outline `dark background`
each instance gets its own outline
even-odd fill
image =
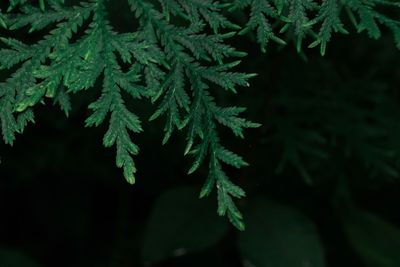
[[[399,235],[400,217],[399,208],[400,180],[396,177],[400,139],[399,128],[400,53],[396,48],[390,35],[384,32],[381,40],[371,40],[365,35],[352,32],[349,36],[335,36],[325,57],[320,56],[318,49],[305,50],[300,56],[291,43],[283,48],[271,43],[267,54],[262,54],[255,43],[249,41],[249,37],[234,37],[233,44],[249,54],[238,69],[247,72],[260,74],[252,80],[252,86],[241,90],[237,95],[229,95],[221,91],[214,91],[219,103],[249,107],[246,116],[253,121],[264,124],[260,128],[247,131],[245,140],[237,140],[228,132],[222,131],[222,139],[236,152],[242,155],[252,165],[239,171],[228,169],[230,177],[247,191],[247,198],[238,202],[240,207],[247,215],[258,197],[266,198],[302,213],[314,224],[325,258],[326,266],[400,266],[397,255],[400,240],[391,237]],[[161,146],[163,121],[146,122],[155,107],[146,102],[134,103],[133,109],[143,120],[144,133],[133,137],[142,150],[136,158],[137,167],[136,184],[131,186],[124,181],[121,170],[115,168],[115,151],[103,147],[101,142],[106,127],[84,128],[84,121],[88,114],[87,105],[98,94],[95,88],[73,97],[73,109],[69,118],[52,105],[36,106],[36,123],[29,126],[12,147],[0,145],[1,160],[0,171],[0,246],[4,251],[0,256],[6,258],[16,251],[44,266],[111,266],[145,266],[142,254],[147,236],[150,217],[157,199],[164,192],[183,185],[195,187],[199,191],[206,177],[206,167],[191,176],[185,175],[191,161],[183,156],[184,144],[183,135],[175,135],[167,145]],[[165,257],[151,266],[242,266],[246,257],[237,246],[239,232],[229,225],[229,229],[220,239],[204,248],[180,257]],[[289,142],[291,148],[298,149],[301,168],[289,163],[278,173],[276,172]],[[375,218],[366,223],[357,221],[363,216],[354,216],[354,210],[366,212]],[[114,19],[118,29],[122,31],[125,24],[124,15]],[[173,240],[186,232],[184,228],[171,236]],[[202,239],[202,233],[192,232],[193,239]],[[216,202],[213,195],[210,207],[216,211]],[[395,265],[376,265],[376,262],[391,262]],[[378,255],[379,261],[369,259],[369,255]],[[169,242],[160,235],[159,244]],[[300,173],[303,166],[309,174]],[[158,227],[163,228],[164,222],[160,221]],[[350,223],[356,227],[346,228]]]

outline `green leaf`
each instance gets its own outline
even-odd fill
[[[214,245],[227,233],[228,227],[227,223],[216,215],[213,202],[208,199],[202,200],[197,198],[198,193],[196,188],[188,187],[177,187],[166,192],[159,197],[154,205],[152,213],[149,220],[144,238],[142,257],[145,262],[154,262],[161,261],[174,256],[179,256],[183,254],[201,251]]]
[[[354,249],[365,263],[367,266],[392,267],[396,267],[400,266],[400,256],[399,252],[400,244],[400,229],[396,227],[392,224],[373,214],[356,208],[353,208],[344,214],[343,219],[344,228],[350,243]]]
[[[324,253],[316,228],[312,221],[298,211],[289,207],[263,199],[257,199],[248,204],[249,209],[244,214],[246,225],[246,231],[240,233],[238,243],[240,252],[244,260],[255,266],[262,267],[297,267],[301,266],[314,267],[321,267],[325,266]]]

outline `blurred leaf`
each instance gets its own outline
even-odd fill
[[[0,249],[0,266],[3,267],[38,267],[42,266],[38,264],[32,259],[26,255],[18,251],[9,249],[1,248]]]
[[[373,267],[377,266],[382,267],[396,267],[400,266],[400,231],[397,227],[373,214],[353,207],[343,218],[346,233],[351,244],[362,259],[367,265]]]
[[[226,234],[228,227],[225,221],[218,217],[215,213],[215,206],[212,201],[197,199],[198,192],[195,188],[187,187],[177,187],[166,192],[159,197],[155,204],[148,223],[144,239],[144,244],[142,253],[142,257],[145,262],[154,262],[164,260],[173,256],[180,256],[187,253],[200,251],[215,244]]]
[[[238,243],[240,251],[244,260],[255,266],[260,267],[321,267],[325,266],[324,253],[315,226],[312,221],[296,210],[273,202],[262,199],[258,199],[248,204],[250,208],[245,214],[247,228],[244,232],[240,234]]]

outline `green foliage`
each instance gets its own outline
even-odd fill
[[[400,256],[398,253],[400,238],[400,230],[392,224],[373,214],[354,207],[343,212],[349,213],[344,218],[344,225],[349,241],[360,256],[367,265],[368,266],[375,266],[390,267],[399,266],[400,262]]]
[[[310,173],[329,168],[342,175],[343,162],[337,162],[335,157],[340,157],[340,161],[349,161],[365,170],[366,175],[373,178],[390,179],[399,177],[399,139],[398,116],[400,112],[396,99],[390,96],[388,89],[383,83],[379,82],[372,83],[368,76],[360,79],[354,78],[347,82],[328,66],[320,65],[315,67],[321,69],[318,73],[329,78],[329,83],[323,87],[316,83],[313,74],[299,71],[298,77],[291,77],[294,83],[304,82],[310,86],[302,89],[290,89],[290,82],[284,84],[279,88],[269,109],[275,113],[269,120],[268,130],[273,133],[268,141],[278,146],[281,159],[276,171],[282,173],[290,166],[294,167],[308,184],[312,184],[317,177],[313,177]],[[285,76],[285,80],[289,81],[289,77]],[[331,165],[332,159],[335,165]]]
[[[103,74],[103,87],[100,98],[89,106],[94,112],[87,120],[87,126],[100,125],[109,113],[111,114],[110,126],[104,138],[104,146],[110,146],[115,145],[117,149],[117,166],[123,168],[125,176],[128,182],[133,183],[135,168],[132,156],[138,153],[138,147],[131,141],[128,131],[141,132],[140,122],[136,115],[125,107],[121,91],[125,91],[133,97],[137,98],[141,96],[141,87],[135,83],[139,79],[141,68],[152,68],[148,61],[153,61],[158,54],[145,44],[138,34],[117,34],[112,30],[106,17],[106,12],[102,1],[84,4],[71,8],[64,7],[56,3],[51,4],[52,10],[44,13],[32,6],[24,6],[22,14],[10,20],[10,28],[14,30],[31,24],[30,31],[40,30],[55,22],[59,22],[54,30],[37,44],[27,45],[10,38],[1,40],[11,48],[0,51],[6,55],[0,65],[4,68],[10,68],[22,62],[21,66],[3,85],[5,92],[3,107],[10,107],[1,113],[13,123],[8,123],[3,132],[5,141],[12,144],[15,132],[22,131],[22,127],[16,127],[16,121],[21,118],[26,121],[22,115],[27,112],[32,113],[31,108],[46,97],[53,98],[68,115],[70,107],[70,101],[65,91],[75,92],[93,87],[100,74]],[[91,22],[84,35],[75,42],[71,42],[71,38],[92,14]],[[127,63],[136,61],[127,72],[123,72],[117,61],[117,53],[121,55],[122,60]],[[16,120],[12,114],[14,110],[19,113]]]
[[[200,196],[208,196],[216,185],[218,193],[218,214],[227,216],[236,227],[243,229],[242,218],[231,197],[244,197],[244,191],[232,183],[223,171],[221,162],[240,168],[247,165],[242,158],[225,148],[220,141],[217,125],[222,125],[231,129],[236,136],[243,137],[243,130],[260,126],[239,117],[244,108],[218,106],[211,94],[213,89],[221,88],[233,92],[240,86],[249,86],[247,80],[255,75],[230,71],[240,62],[229,62],[228,58],[246,55],[223,42],[234,35],[230,32],[220,33],[224,29],[239,28],[219,13],[224,6],[212,1],[201,2],[183,1],[160,1],[162,9],[158,10],[152,3],[145,1],[128,1],[139,26],[134,33],[116,33],[110,24],[104,0],[97,0],[70,7],[62,5],[59,1],[49,1],[45,11],[23,1],[11,3],[11,9],[18,7],[20,12],[4,15],[4,22],[11,31],[28,27],[30,33],[53,28],[43,39],[34,44],[26,44],[13,38],[0,39],[8,47],[1,50],[0,67],[14,71],[12,75],[1,85],[0,112],[3,136],[6,143],[13,144],[16,133],[22,132],[27,123],[33,120],[33,107],[49,98],[59,105],[67,116],[71,108],[70,94],[89,89],[97,89],[96,83],[101,79],[102,87],[99,98],[88,106],[93,114],[86,119],[86,126],[100,126],[109,115],[109,128],[104,137],[103,144],[107,147],[116,146],[116,165],[123,169],[126,180],[134,184],[136,168],[132,157],[140,151],[131,138],[131,133],[142,132],[141,119],[133,112],[128,98],[149,98],[159,106],[150,120],[165,115],[166,119],[164,143],[166,143],[175,129],[187,128],[187,147],[184,153],[194,156],[195,160],[188,173],[194,172],[204,161],[209,160],[209,175]],[[212,29],[213,33],[208,33],[207,28]]]
[[[375,0],[325,0],[321,1],[305,0],[237,0],[235,1],[225,1],[231,4],[230,10],[243,10],[250,9],[250,13],[248,21],[245,27],[241,32],[243,34],[251,30],[256,30],[257,41],[260,45],[262,50],[265,51],[267,43],[272,40],[280,44],[285,44],[288,40],[293,40],[299,52],[301,51],[304,38],[309,37],[312,41],[309,45],[310,48],[320,46],[321,55],[325,55],[327,43],[331,40],[333,34],[337,32],[344,34],[348,34],[349,32],[342,21],[348,20],[352,23],[358,32],[366,31],[370,37],[376,39],[381,36],[380,24],[392,31],[397,47],[400,48],[400,23],[398,15],[400,3],[394,0],[387,1]],[[386,9],[395,9],[394,16],[385,14],[388,12],[381,12]],[[279,37],[278,33],[290,32],[286,38]]]
[[[223,125],[231,129],[235,135],[242,137],[242,132],[244,128],[258,127],[259,125],[237,117],[245,109],[234,107],[218,107],[210,93],[211,88],[220,87],[229,91],[236,92],[236,86],[248,86],[247,80],[254,75],[229,71],[240,62],[223,63],[226,57],[244,56],[245,54],[222,42],[233,35],[229,33],[225,34],[219,34],[220,28],[235,28],[238,27],[217,13],[220,6],[210,0],[203,3],[185,1],[180,3],[173,1],[162,1],[163,13],[158,12],[152,5],[137,1],[130,1],[131,6],[142,25],[147,37],[151,43],[160,43],[165,55],[169,70],[159,89],[151,98],[153,102],[159,102],[157,109],[149,120],[153,120],[162,115],[166,116],[165,132],[163,143],[167,142],[175,129],[181,129],[188,126],[186,154],[194,155],[195,160],[188,173],[193,173],[209,156],[209,175],[199,197],[208,196],[216,185],[218,193],[218,212],[221,216],[226,214],[232,223],[239,229],[244,229],[241,215],[232,201],[232,197],[240,198],[244,196],[244,191],[230,181],[222,169],[221,162],[240,167],[247,164],[240,157],[224,148],[221,144],[218,133],[217,124]],[[188,27],[175,26],[170,20],[161,19],[164,13],[167,19],[173,16],[181,17],[188,22]],[[213,30],[214,34],[204,34],[205,23]],[[220,63],[211,65],[204,62],[214,62]],[[189,93],[185,87],[190,87]]]
[[[240,234],[238,241],[239,248],[244,259],[252,266],[259,266],[292,267],[299,266],[321,267],[325,266],[324,251],[322,250],[316,227],[308,218],[296,210],[264,199],[257,199],[252,201],[251,206],[245,213],[248,230]]]
[[[228,225],[217,216],[213,211],[212,202],[208,201],[205,204],[196,198],[196,189],[189,187],[177,187],[166,192],[159,197],[156,202],[149,220],[145,234],[142,255],[144,262],[154,262],[161,261],[173,256],[181,256],[190,253],[197,252],[214,245],[227,233]]]
[[[72,107],[70,95],[87,90],[97,92],[98,99],[89,104],[91,114],[86,120],[86,126],[99,126],[107,121],[108,127],[103,139],[104,146],[116,148],[116,165],[123,170],[124,177],[130,183],[134,184],[136,169],[134,158],[140,151],[132,136],[142,132],[142,117],[135,109],[136,101],[150,100],[156,107],[150,121],[165,117],[163,144],[167,143],[175,131],[183,131],[187,144],[183,154],[194,158],[188,173],[193,173],[203,165],[208,166],[208,174],[199,197],[209,196],[215,187],[218,198],[218,214],[226,217],[240,230],[244,229],[243,218],[234,201],[245,196],[245,191],[228,177],[225,164],[238,169],[249,165],[242,157],[229,149],[221,137],[221,129],[227,128],[237,137],[244,138],[245,129],[261,126],[241,117],[246,108],[219,104],[218,91],[236,92],[241,87],[249,87],[249,80],[257,74],[237,72],[235,68],[247,54],[234,48],[228,42],[236,34],[255,32],[262,51],[266,51],[268,42],[272,40],[281,45],[293,41],[301,53],[303,40],[310,40],[310,47],[320,46],[320,51],[323,56],[334,32],[348,33],[348,22],[352,22],[358,32],[366,31],[371,38],[381,37],[381,24],[392,31],[398,48],[400,45],[400,22],[396,14],[400,6],[397,1],[365,0],[325,0],[321,2],[309,0],[247,0],[243,1],[145,0],[128,0],[133,22],[130,33],[121,33],[114,30],[108,9],[112,2],[104,0],[93,0],[75,4],[60,0],[35,1],[11,0],[7,13],[0,12],[0,25],[7,30],[7,36],[1,37],[0,66],[7,78],[0,84],[0,118],[2,135],[5,143],[13,145],[16,134],[23,132],[28,123],[34,122],[34,107],[49,101],[59,106],[68,117]],[[382,143],[393,135],[379,131],[382,124],[391,124],[391,120],[379,121],[382,117],[376,118],[376,125],[367,123],[370,119],[363,109],[349,101],[346,94],[328,92],[332,102],[327,104],[326,112],[340,112],[351,107],[352,117],[339,124],[326,114],[312,123],[305,123],[294,116],[285,121],[277,119],[270,124],[278,130],[275,140],[283,144],[283,158],[277,171],[281,172],[288,162],[296,168],[309,184],[313,179],[302,159],[303,153],[324,161],[330,159],[327,152],[338,139],[348,144],[348,154],[357,154],[368,168],[397,176],[395,154],[381,149]],[[248,20],[233,22],[237,13],[249,12]],[[19,33],[27,30],[33,41],[23,42]],[[354,129],[350,136],[341,131],[343,124]],[[317,105],[325,97],[322,93],[315,97]],[[349,104],[339,108],[329,104],[342,102]],[[377,104],[382,112],[392,112]],[[288,106],[296,111],[305,107]],[[386,12],[392,8],[396,12]],[[303,99],[293,101],[300,103]]]

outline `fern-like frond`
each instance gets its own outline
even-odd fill
[[[380,25],[383,25],[392,31],[397,47],[400,48],[400,29],[399,31],[400,17],[397,15],[400,5],[397,1],[367,0],[324,0],[319,2],[311,0],[248,0],[244,1],[226,1],[231,11],[238,10],[249,12],[249,18],[247,24],[241,32],[243,34],[253,30],[257,37],[257,41],[260,45],[263,52],[269,40],[274,40],[280,44],[284,44],[293,39],[298,51],[302,51],[302,44],[304,39],[309,39],[313,40],[309,46],[311,48],[319,46],[322,55],[326,53],[326,48],[334,33],[338,32],[344,34],[348,33],[348,26],[343,24],[342,19],[346,14],[355,26],[358,32],[366,31],[371,38],[378,39],[381,35]],[[384,12],[385,8],[396,10],[389,15]],[[279,35],[286,32],[290,33],[283,37]],[[280,26],[280,30],[276,29]]]
[[[159,90],[152,98],[153,102],[158,101],[159,107],[150,119],[155,119],[163,115],[166,117],[165,132],[163,143],[167,142],[174,131],[188,127],[187,145],[185,153],[194,156],[194,162],[188,173],[191,173],[198,169],[204,161],[208,161],[209,173],[207,181],[200,195],[202,197],[211,193],[212,189],[216,186],[218,195],[218,211],[220,215],[227,215],[231,222],[239,229],[244,229],[241,215],[233,201],[233,197],[239,198],[244,196],[244,191],[232,183],[222,169],[222,162],[239,168],[247,165],[242,159],[222,146],[219,137],[217,123],[231,128],[236,135],[241,136],[243,129],[259,126],[236,116],[243,110],[238,108],[221,108],[216,105],[214,100],[211,96],[211,88],[221,88],[234,92],[237,86],[248,86],[247,80],[254,75],[239,73],[231,71],[239,62],[223,63],[228,58],[246,55],[223,42],[232,36],[230,32],[223,34],[219,32],[225,28],[232,29],[238,28],[219,13],[224,6],[212,1],[161,1],[162,11],[157,10],[155,6],[145,1],[135,1],[131,0],[130,3],[145,32],[152,38],[152,43],[158,43],[165,54],[165,59],[169,69]],[[174,16],[182,18],[187,21],[185,26],[174,24]],[[205,26],[210,28],[215,32],[211,35],[206,33]]]
[[[248,81],[253,75],[232,71],[239,61],[230,61],[234,57],[241,57],[246,55],[226,43],[240,27],[226,18],[222,12],[227,5],[211,0],[202,1],[184,0],[159,0],[160,9],[149,0],[128,0],[139,27],[132,33],[118,33],[114,31],[109,20],[105,0],[92,0],[76,6],[67,6],[56,0],[40,1],[36,3],[15,0],[10,3],[10,13],[0,16],[0,24],[12,31],[26,28],[30,32],[49,32],[39,42],[28,44],[12,38],[0,38],[6,47],[0,50],[0,67],[14,72],[0,87],[0,117],[4,140],[12,145],[16,132],[21,132],[28,122],[33,120],[33,107],[50,99],[68,115],[71,109],[70,94],[85,90],[98,90],[99,98],[89,105],[92,114],[86,120],[86,126],[98,126],[109,119],[109,127],[103,139],[104,147],[116,146],[116,165],[122,169],[129,184],[134,182],[136,169],[133,158],[139,151],[131,135],[142,131],[140,118],[132,110],[129,98],[150,98],[158,107],[150,120],[166,116],[163,144],[167,142],[175,130],[188,129],[188,144],[185,154],[195,155],[195,162],[189,172],[195,171],[203,161],[208,161],[209,171],[208,181],[201,194],[206,196],[212,191],[211,183],[217,187],[219,203],[218,208],[219,214],[227,216],[238,229],[244,229],[241,216],[232,199],[244,197],[244,191],[232,183],[223,170],[222,163],[239,168],[247,165],[242,158],[225,148],[219,138],[218,124],[230,128],[236,136],[243,137],[244,129],[259,126],[239,117],[245,109],[233,107],[218,107],[211,95],[214,89],[224,89],[235,93],[238,86],[249,86]],[[96,87],[101,79],[101,88]]]
[[[110,115],[110,125],[103,142],[106,147],[115,145],[117,150],[117,166],[124,169],[124,175],[128,182],[134,183],[134,174],[136,170],[132,157],[138,153],[138,147],[131,141],[130,132],[139,133],[141,129],[139,118],[126,107],[121,91],[125,91],[134,98],[140,98],[146,91],[140,83],[141,77],[145,75],[149,80],[152,72],[157,72],[156,61],[159,52],[155,49],[151,50],[151,44],[146,44],[140,33],[116,34],[109,24],[105,7],[103,1],[99,0],[69,8],[52,1],[49,5],[51,9],[43,13],[40,9],[27,5],[20,7],[23,13],[10,20],[9,29],[18,29],[29,25],[31,31],[39,30],[57,23],[56,28],[36,44],[28,45],[13,39],[1,39],[9,48],[0,51],[3,56],[0,63],[2,68],[10,68],[20,64],[20,68],[1,86],[5,89],[1,99],[1,115],[3,135],[6,143],[12,143],[14,139],[14,133],[22,131],[22,127],[26,125],[25,121],[32,121],[32,116],[23,115],[31,111],[31,107],[43,101],[45,97],[54,99],[67,115],[71,107],[68,92],[76,92],[93,87],[98,79],[103,75],[103,87],[100,98],[89,106],[94,112],[86,121],[87,126],[98,126]],[[89,27],[84,34],[75,41],[71,41],[84,21],[91,20]],[[124,72],[118,62],[118,56],[124,62],[132,65],[128,71]],[[152,82],[157,83],[154,78]]]
[[[244,29],[240,31],[240,34],[244,34],[252,30],[256,30],[257,41],[260,45],[263,52],[265,52],[267,43],[271,40],[275,41],[280,44],[286,44],[286,42],[280,38],[275,34],[271,23],[278,18],[278,12],[268,0],[251,0],[244,3],[239,3],[242,1],[235,1],[233,9],[250,7],[250,17]]]

